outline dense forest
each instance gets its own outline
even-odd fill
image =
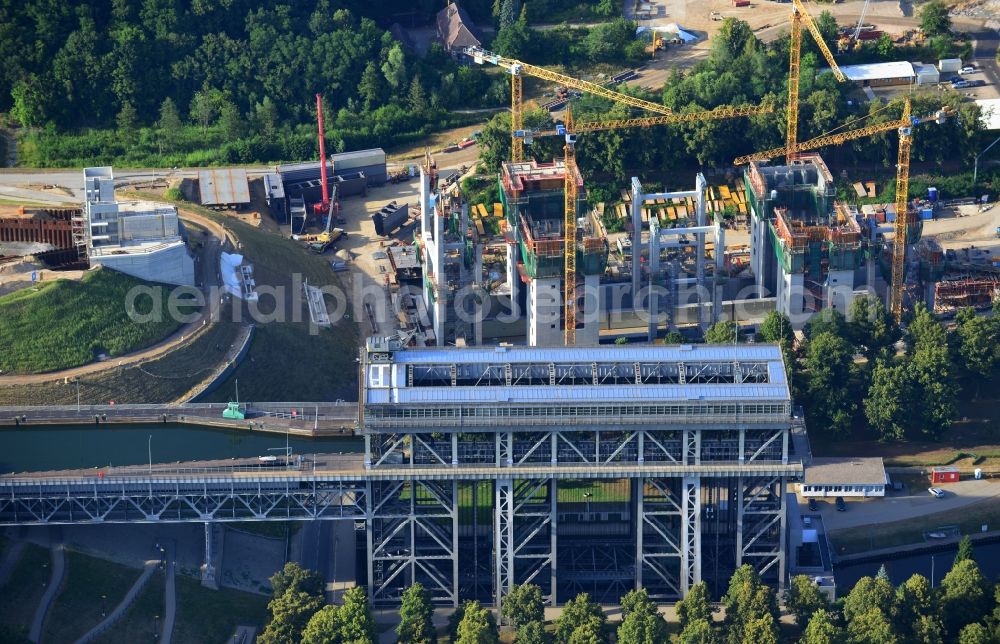
[[[767,45],[758,40],[747,23],[728,18],[712,41],[709,56],[686,71],[674,71],[659,94],[621,86],[617,90],[665,104],[678,112],[705,110],[722,105],[769,104],[775,109],[771,112],[746,118],[709,121],[625,131],[618,130],[589,133],[580,137],[577,147],[578,164],[592,183],[588,189],[593,201],[604,201],[617,193],[618,183],[631,173],[642,172],[645,178],[669,178],[670,174],[693,166],[726,168],[738,155],[784,145],[787,98],[788,36]],[[837,83],[810,37],[804,37],[800,75],[799,139],[806,140],[829,132],[899,119],[903,105],[901,98],[887,104],[858,101],[859,89],[850,83]],[[912,94],[914,116],[931,114],[943,105],[955,106],[959,115],[943,125],[923,124],[914,133],[913,161],[917,164],[971,163],[981,131],[977,105],[962,101],[958,94],[934,89]],[[850,157],[850,164],[894,169],[897,148],[897,133],[888,132],[823,151],[833,158]],[[486,126],[481,139],[483,159],[491,169],[509,155],[509,114],[499,114]],[[576,122],[629,116],[628,109],[601,99],[585,97],[573,102]],[[550,139],[536,139],[530,153],[542,160],[561,155],[561,142]],[[816,21],[834,49],[838,23],[825,11]],[[525,113],[526,125],[537,128],[549,128],[550,115],[541,109]],[[542,48],[542,42],[528,39],[523,46],[528,61]],[[864,53],[870,58],[878,58],[877,45]],[[560,56],[558,47],[548,47],[548,57]],[[607,191],[600,188],[601,180],[609,182]]]
[[[166,165],[304,158],[313,154],[314,93],[324,93],[331,150],[415,140],[462,117],[447,115],[450,108],[502,105],[507,98],[506,84],[477,68],[460,67],[437,45],[421,57],[411,54],[386,30],[393,7],[355,1],[325,0],[279,4],[254,0],[153,0],[100,3],[29,0],[0,6],[0,111],[8,111],[15,122],[42,130],[25,141],[23,156],[44,164],[58,160],[108,160],[154,152]],[[94,127],[81,138],[60,136]],[[427,22],[433,15],[413,14],[409,19]]]

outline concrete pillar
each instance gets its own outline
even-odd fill
[[[722,276],[725,269],[725,230],[722,225],[721,217],[716,214],[715,237],[715,265],[713,291],[713,303],[711,323],[717,322],[721,319],[722,313],[722,297],[723,283]]]
[[[638,308],[638,295],[640,288],[641,260],[641,231],[642,227],[641,212],[643,197],[641,183],[637,177],[632,177],[631,184],[632,195],[631,210],[632,231],[631,235],[632,251],[632,260],[631,264],[632,276],[632,301],[634,310]]]
[[[584,275],[584,295],[583,328],[577,329],[577,345],[595,345],[599,344],[600,321],[602,308],[602,301],[599,275]]]
[[[201,581],[202,585],[214,589],[218,588],[216,573],[216,568],[213,561],[213,556],[214,524],[211,522],[204,522],[205,546],[205,552],[204,561],[201,570]]]
[[[557,565],[558,545],[557,533],[558,521],[558,502],[557,479],[549,478],[550,496],[550,550],[551,562],[550,567],[551,583],[551,605],[554,607],[558,605]]]
[[[650,217],[649,246],[649,273],[650,271],[647,316],[648,314],[648,326],[647,339],[650,343],[655,342],[657,334],[660,309],[660,303],[659,292],[661,287],[660,272],[660,235],[659,225],[657,217]]]
[[[528,287],[527,306],[527,329],[528,345],[533,346],[558,346],[563,344],[563,331],[561,327],[562,299],[562,280],[558,278],[551,278],[539,279],[530,280]]]
[[[696,268],[696,276],[699,293],[699,321],[702,331],[707,330],[708,322],[705,310],[705,233],[700,232],[696,234],[697,245]],[[705,192],[707,185],[707,181],[702,173],[697,173],[696,178],[696,204],[697,226],[706,226],[706,199]]]

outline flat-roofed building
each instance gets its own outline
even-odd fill
[[[804,479],[800,486],[800,491],[803,497],[884,497],[888,479],[881,457],[823,457],[812,459],[805,471]]]

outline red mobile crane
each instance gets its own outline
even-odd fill
[[[327,216],[326,226],[328,230],[330,226],[330,219],[339,208],[339,204],[335,202],[331,205],[326,164],[325,145],[322,109],[322,95],[317,92],[316,97],[317,103],[318,135],[320,158],[320,168],[322,187],[322,202],[315,204],[313,214],[317,216]]]

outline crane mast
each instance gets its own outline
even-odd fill
[[[320,214],[329,211],[330,204],[327,171],[326,166],[325,143],[322,109],[322,94],[316,93],[317,108],[318,134],[320,161],[320,169],[322,188],[322,203],[314,207],[316,214]]]
[[[890,291],[890,312],[898,324],[902,319],[902,304],[905,281],[905,258],[907,243],[909,213],[908,212],[908,193],[909,167],[912,136],[912,126],[910,122],[910,103],[907,99],[904,109],[903,119],[907,123],[899,128],[899,142],[897,170],[893,251],[891,284]]]
[[[798,150],[796,143],[797,135],[800,62],[801,50],[801,30],[803,22],[812,35],[838,82],[846,82],[846,76],[837,64],[818,27],[806,10],[801,0],[793,0],[792,12],[790,16],[791,27],[789,59],[788,98],[786,132],[786,162],[791,162]]]
[[[573,120],[571,107],[566,109],[565,116],[565,156],[564,169],[565,173],[564,186],[564,293],[565,303],[564,344],[568,346],[576,345],[576,264],[577,198],[578,194],[576,179],[575,144],[576,135],[573,131]]]

